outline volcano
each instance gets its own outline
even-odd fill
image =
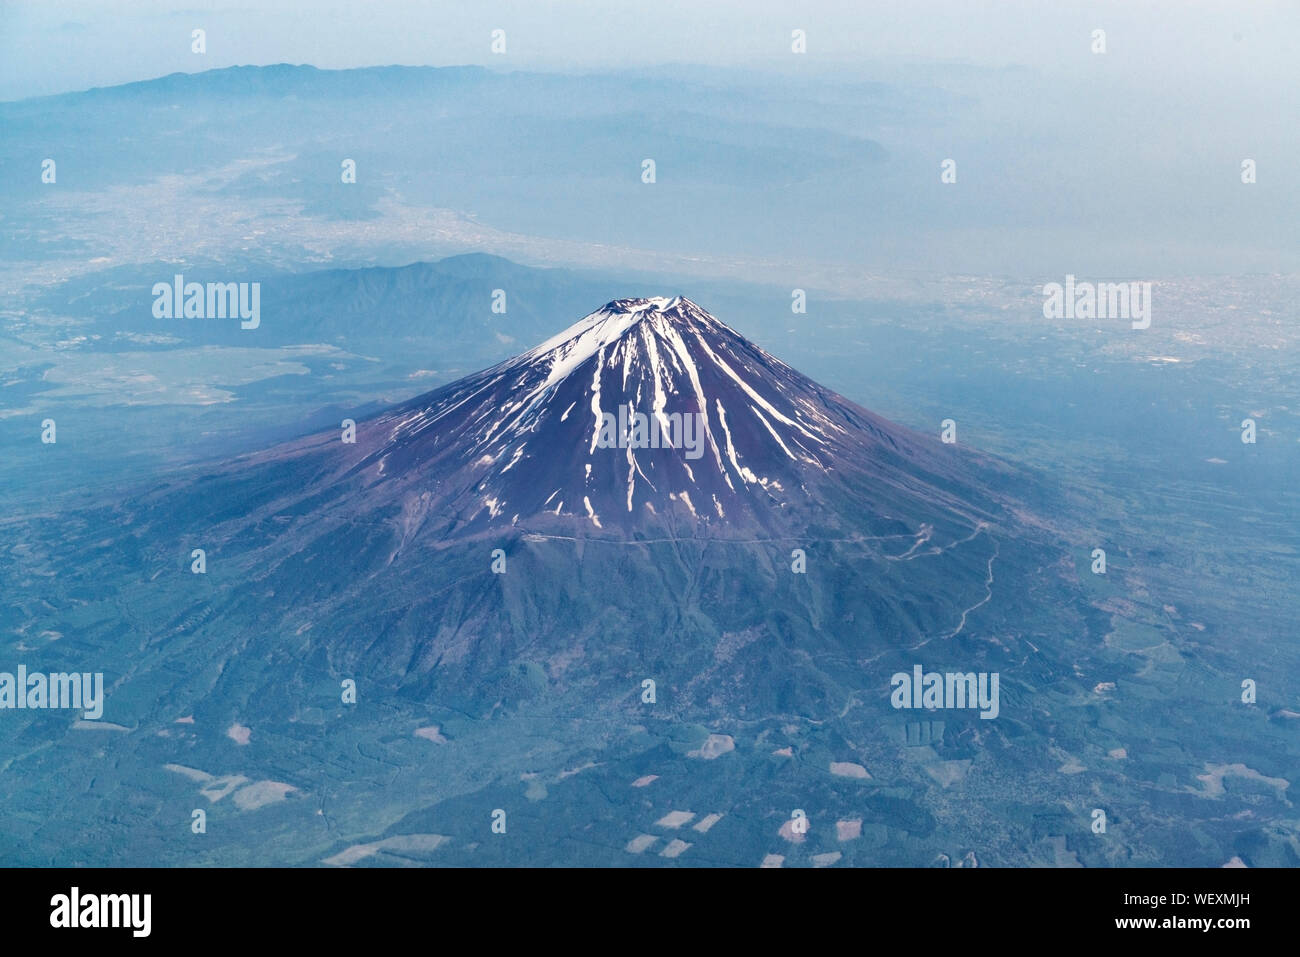
[[[843,685],[861,662],[935,642],[977,641],[966,657],[989,653],[973,634],[993,612],[995,583],[1015,583],[996,606],[1005,615],[1043,590],[1042,567],[1060,562],[1021,491],[1037,487],[991,458],[893,424],[806,378],[690,301],[676,297],[614,300],[523,354],[362,421],[191,473],[128,507],[136,523],[166,528],[165,538],[205,542],[243,582],[225,597],[281,637],[265,653],[308,656],[323,669],[357,671],[421,694],[498,698],[498,678],[531,667],[555,680],[615,689],[646,663],[705,694],[719,644],[746,633],[745,652],[728,655],[728,669],[764,672],[756,697],[824,702],[826,683]],[[658,441],[634,441],[625,422],[659,422]],[[1020,646],[1013,632],[991,647],[1012,655]],[[815,676],[795,661],[810,654],[821,659]],[[672,426],[694,420],[693,433]]]

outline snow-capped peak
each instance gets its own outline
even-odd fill
[[[653,313],[669,318],[683,319],[691,315],[699,314],[707,316],[697,305],[682,297],[655,297],[647,298],[613,300],[554,336],[516,358],[513,363],[523,363],[552,352],[566,344],[572,344],[572,348],[565,350],[565,355],[579,362],[583,361],[599,348],[617,339],[646,316]]]
[[[385,450],[372,457],[377,474],[386,478],[433,460],[452,472],[461,518],[472,523],[527,521],[533,516],[573,517],[595,528],[638,522],[645,516],[711,524],[730,524],[743,514],[780,509],[805,493],[809,475],[827,475],[835,466],[836,450],[861,422],[847,404],[760,349],[685,296],[615,299],[523,354],[406,405],[380,420],[386,429]]]

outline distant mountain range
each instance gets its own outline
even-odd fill
[[[569,270],[531,268],[496,256],[474,253],[398,267],[339,268],[297,273],[269,272],[208,262],[121,267],[104,274],[74,278],[36,296],[36,309],[54,316],[76,312],[90,321],[100,349],[174,348],[177,344],[270,347],[324,342],[407,357],[413,348],[437,362],[488,362],[553,332],[554,314],[580,310],[585,303],[610,295],[616,288],[612,281]],[[260,322],[255,330],[245,330],[233,319],[157,318],[152,310],[154,283],[172,283],[178,273],[188,282],[258,282],[260,298]]]
[[[911,96],[878,84],[854,83],[811,97],[815,84],[663,73],[576,76],[487,70],[475,67],[378,67],[337,71],[284,64],[224,68],[0,105],[0,165],[36,169],[34,175],[0,179],[8,227],[0,243],[6,259],[26,261],[32,249],[74,263],[102,255],[118,262],[201,254],[199,245],[176,246],[175,237],[191,224],[204,232],[203,252],[282,266],[358,253],[376,262],[397,262],[473,249],[505,253],[560,240],[574,245],[567,261],[597,267],[627,248],[680,256],[757,255],[757,235],[802,231],[805,261],[814,247],[832,245],[802,222],[809,205],[862,186],[887,170],[888,149],[869,130],[891,124],[935,121],[952,97],[931,91]],[[691,215],[689,249],[663,225]],[[41,183],[40,164],[47,157],[57,162],[57,183]],[[104,220],[105,190],[116,190],[122,205]],[[658,164],[654,183],[641,181],[646,158]],[[355,163],[355,181],[342,181],[343,161]]]

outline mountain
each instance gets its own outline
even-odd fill
[[[44,316],[57,317],[75,310],[93,321],[87,329],[97,350],[140,349],[152,336],[158,349],[199,344],[265,348],[286,345],[326,343],[372,355],[409,359],[413,354],[439,366],[489,362],[553,331],[553,316],[610,293],[613,281],[570,270],[527,267],[496,256],[474,253],[396,267],[371,267],[286,273],[209,263],[137,265],[70,280],[33,296],[33,310]],[[187,282],[245,282],[259,285],[259,321],[255,330],[242,329],[240,322],[221,319],[160,319],[152,313],[154,283],[172,283],[179,272]],[[501,290],[498,309],[493,310],[495,290]]]
[[[817,685],[843,683],[866,655],[963,633],[970,614],[987,603],[995,560],[1000,580],[1039,573],[1048,536],[1021,499],[1007,493],[1018,477],[993,460],[894,425],[812,382],[683,297],[614,300],[526,353],[355,424],[355,439],[342,427],[189,473],[123,507],[165,527],[164,540],[201,541],[241,583],[228,600],[248,604],[256,584],[275,600],[254,604],[277,633],[314,629],[301,650],[400,688],[492,704],[497,680],[528,660],[545,674],[563,659],[563,682],[616,692],[630,663],[646,653],[683,685],[692,682],[723,634],[752,626],[760,640],[728,663],[742,672],[755,654],[768,674],[797,673],[789,657],[817,651],[820,676],[789,692],[807,704],[826,695]],[[663,422],[699,416],[693,447],[671,446],[672,429],[661,429],[661,447],[634,447],[618,424],[621,410]],[[583,650],[573,627],[613,617],[624,636]],[[669,655],[648,640],[667,626],[680,634]],[[489,554],[498,548],[509,557],[509,575],[491,574]],[[799,550],[817,574],[794,571]],[[1008,637],[998,653],[1013,654],[1019,643]],[[754,595],[776,595],[781,601],[754,605]],[[774,689],[760,685],[755,700],[768,699]]]

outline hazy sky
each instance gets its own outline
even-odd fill
[[[1107,30],[1107,69],[1149,85],[1169,87],[1244,82],[1295,84],[1300,75],[1300,3],[1295,0],[1104,2],[937,0],[829,0],[714,2],[707,0],[481,0],[320,3],[255,2],[209,4],[147,0],[124,2],[4,2],[0,2],[0,99],[13,99],[238,64],[305,63],[334,68],[392,63],[442,65],[476,63],[504,68],[585,69],[688,63],[808,70],[826,68],[871,70],[885,60],[957,60],[985,66],[1026,65],[1049,71],[1080,71],[1089,57],[1088,38],[1095,27]],[[790,55],[790,31],[797,27],[808,31],[808,57]],[[489,34],[495,27],[507,30],[507,56],[492,55]],[[190,52],[190,31],[198,26],[207,30],[207,55]]]
[[[1291,184],[1300,135],[1300,0],[1093,0],[887,0],[714,0],[403,0],[343,3],[231,2],[0,2],[0,101],[245,64],[306,63],[321,67],[481,64],[503,70],[581,71],[662,70],[669,77],[675,63],[740,69],[725,82],[735,90],[776,71],[814,75],[818,91],[848,74],[891,81],[896,102],[960,102],[950,117],[930,123],[922,115],[905,130],[876,119],[871,129],[845,128],[836,132],[882,140],[893,158],[873,179],[896,184],[867,204],[876,225],[833,230],[856,183],[830,180],[790,201],[786,216],[808,216],[812,240],[784,228],[764,234],[780,216],[749,201],[715,211],[716,234],[681,252],[722,254],[740,236],[767,255],[907,266],[948,273],[1013,274],[1088,268],[1120,274],[1294,270],[1297,257],[1300,195]],[[569,208],[515,203],[507,197],[490,224],[539,236],[607,243],[590,224],[609,222],[599,211],[565,231]],[[965,191],[936,195],[911,175],[931,182],[940,157],[961,156]],[[1244,193],[1238,170],[1247,156],[1259,164],[1259,181]],[[806,30],[808,55],[791,54],[791,30]],[[191,30],[206,30],[207,53],[191,53]],[[1092,31],[1106,31],[1106,56],[1091,53]],[[494,29],[506,30],[506,55],[490,50]],[[799,115],[775,120],[797,130]],[[469,200],[442,196],[444,207]],[[712,192],[720,205],[733,194]]]

